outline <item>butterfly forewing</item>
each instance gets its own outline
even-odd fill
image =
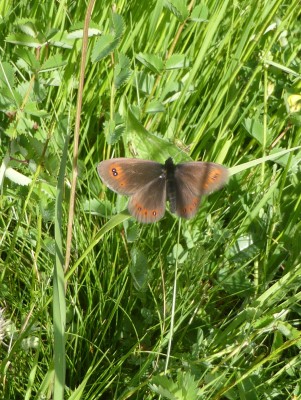
[[[217,190],[224,186],[228,180],[228,169],[221,165],[215,163],[205,162],[189,162],[187,163],[177,164],[175,172],[175,177],[176,181],[181,182],[185,182],[186,185],[190,190],[193,193],[200,196],[208,194]]]
[[[154,180],[147,185],[140,189],[138,192],[131,196],[128,207],[130,214],[134,216],[139,222],[146,223],[150,223],[155,222],[161,219],[165,215],[166,191],[165,187],[166,185],[166,181],[164,175]]]
[[[114,158],[116,159],[107,160],[100,162],[97,168],[98,174],[106,185],[112,190],[120,194],[127,195],[131,195],[137,192],[143,187],[159,177],[162,173],[164,167],[159,163],[147,160],[122,158]]]

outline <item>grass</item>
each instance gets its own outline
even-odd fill
[[[95,4],[90,25],[81,109],[77,108],[83,29],[86,10],[84,3],[24,2],[1,4],[0,116],[1,120],[0,295],[0,364],[2,399],[157,399],[300,399],[300,316],[300,242],[300,150],[289,151],[278,158],[272,154],[300,146],[300,9],[298,1],[216,1],[188,5],[176,0],[169,2],[103,2]],[[196,217],[188,221],[180,221],[168,212],[160,222],[150,225],[137,224],[126,212],[126,198],[114,195],[102,185],[96,171],[97,162],[115,156],[139,157],[163,162],[171,155],[176,162],[191,159],[219,162],[230,168],[231,178],[226,188],[205,198]],[[74,213],[69,213],[73,182],[77,182]],[[71,243],[67,232],[68,224],[73,227]],[[79,126],[80,130],[78,152],[76,143]]]

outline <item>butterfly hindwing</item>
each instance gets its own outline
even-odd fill
[[[159,220],[163,217],[165,213],[166,203],[166,181],[164,177],[159,177],[148,184],[132,195],[129,202],[128,207],[130,214],[134,216],[139,222],[146,223],[150,223],[155,222]]]

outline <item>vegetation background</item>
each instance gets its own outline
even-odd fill
[[[301,399],[300,353],[301,191],[300,150],[249,169],[245,163],[300,144],[301,107],[300,54],[301,33],[300,4],[298,0],[210,0],[185,2],[178,0],[95,2],[90,23],[83,95],[79,92],[84,20],[88,5],[84,2],[22,1],[0,2],[0,101],[1,109],[0,306],[0,392],[3,399],[262,399]],[[231,167],[232,176],[227,188],[204,199],[200,210],[194,220],[180,221],[168,212],[160,222],[152,225],[137,224],[123,211],[127,199],[115,195],[102,185],[96,171],[97,162],[115,156],[137,157],[162,161],[171,155],[177,162],[190,159],[218,162]],[[73,173],[78,169],[74,215],[69,212]],[[76,107],[78,95],[82,102],[78,153],[76,141]],[[72,229],[71,255],[68,259],[68,222]],[[174,305],[174,330],[170,325]],[[171,346],[170,359],[166,361],[169,342]],[[177,282],[176,298],[172,293]]]

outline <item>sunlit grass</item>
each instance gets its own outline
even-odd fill
[[[258,165],[243,164],[300,145],[300,9],[298,1],[242,2],[235,3],[216,0],[209,4],[186,5],[179,2],[147,3],[133,1],[115,4],[96,3],[92,16],[94,32],[90,32],[81,118],[77,189],[70,263],[64,282],[53,278],[54,266],[61,269],[64,265],[73,151],[73,134],[81,52],[82,21],[85,15],[84,3],[72,4],[41,2],[30,8],[24,3],[3,6],[1,25],[0,101],[1,107],[1,205],[0,210],[1,275],[0,368],[3,398],[52,398],[54,381],[69,399],[143,399],[168,398],[193,399],[298,398],[300,394],[300,192],[300,150],[289,152],[278,159],[265,159]],[[96,166],[101,160],[116,156],[138,157],[162,162],[170,156],[177,162],[191,159],[218,162],[231,168],[232,175],[227,187],[203,199],[200,210],[194,219],[181,222],[178,241],[179,220],[167,211],[164,218],[156,224],[142,226],[130,218],[126,210],[126,199],[107,190],[97,175]],[[60,341],[66,352],[61,355],[53,342],[61,324]],[[173,294],[176,262],[178,266],[176,298]],[[62,156],[68,133],[70,137],[66,160]],[[55,370],[54,355],[66,360]],[[171,339],[171,350],[168,365],[165,356]],[[175,301],[173,333],[170,325]],[[57,282],[66,292],[55,291]],[[59,173],[62,191],[59,197]],[[12,169],[5,175],[6,166]]]

